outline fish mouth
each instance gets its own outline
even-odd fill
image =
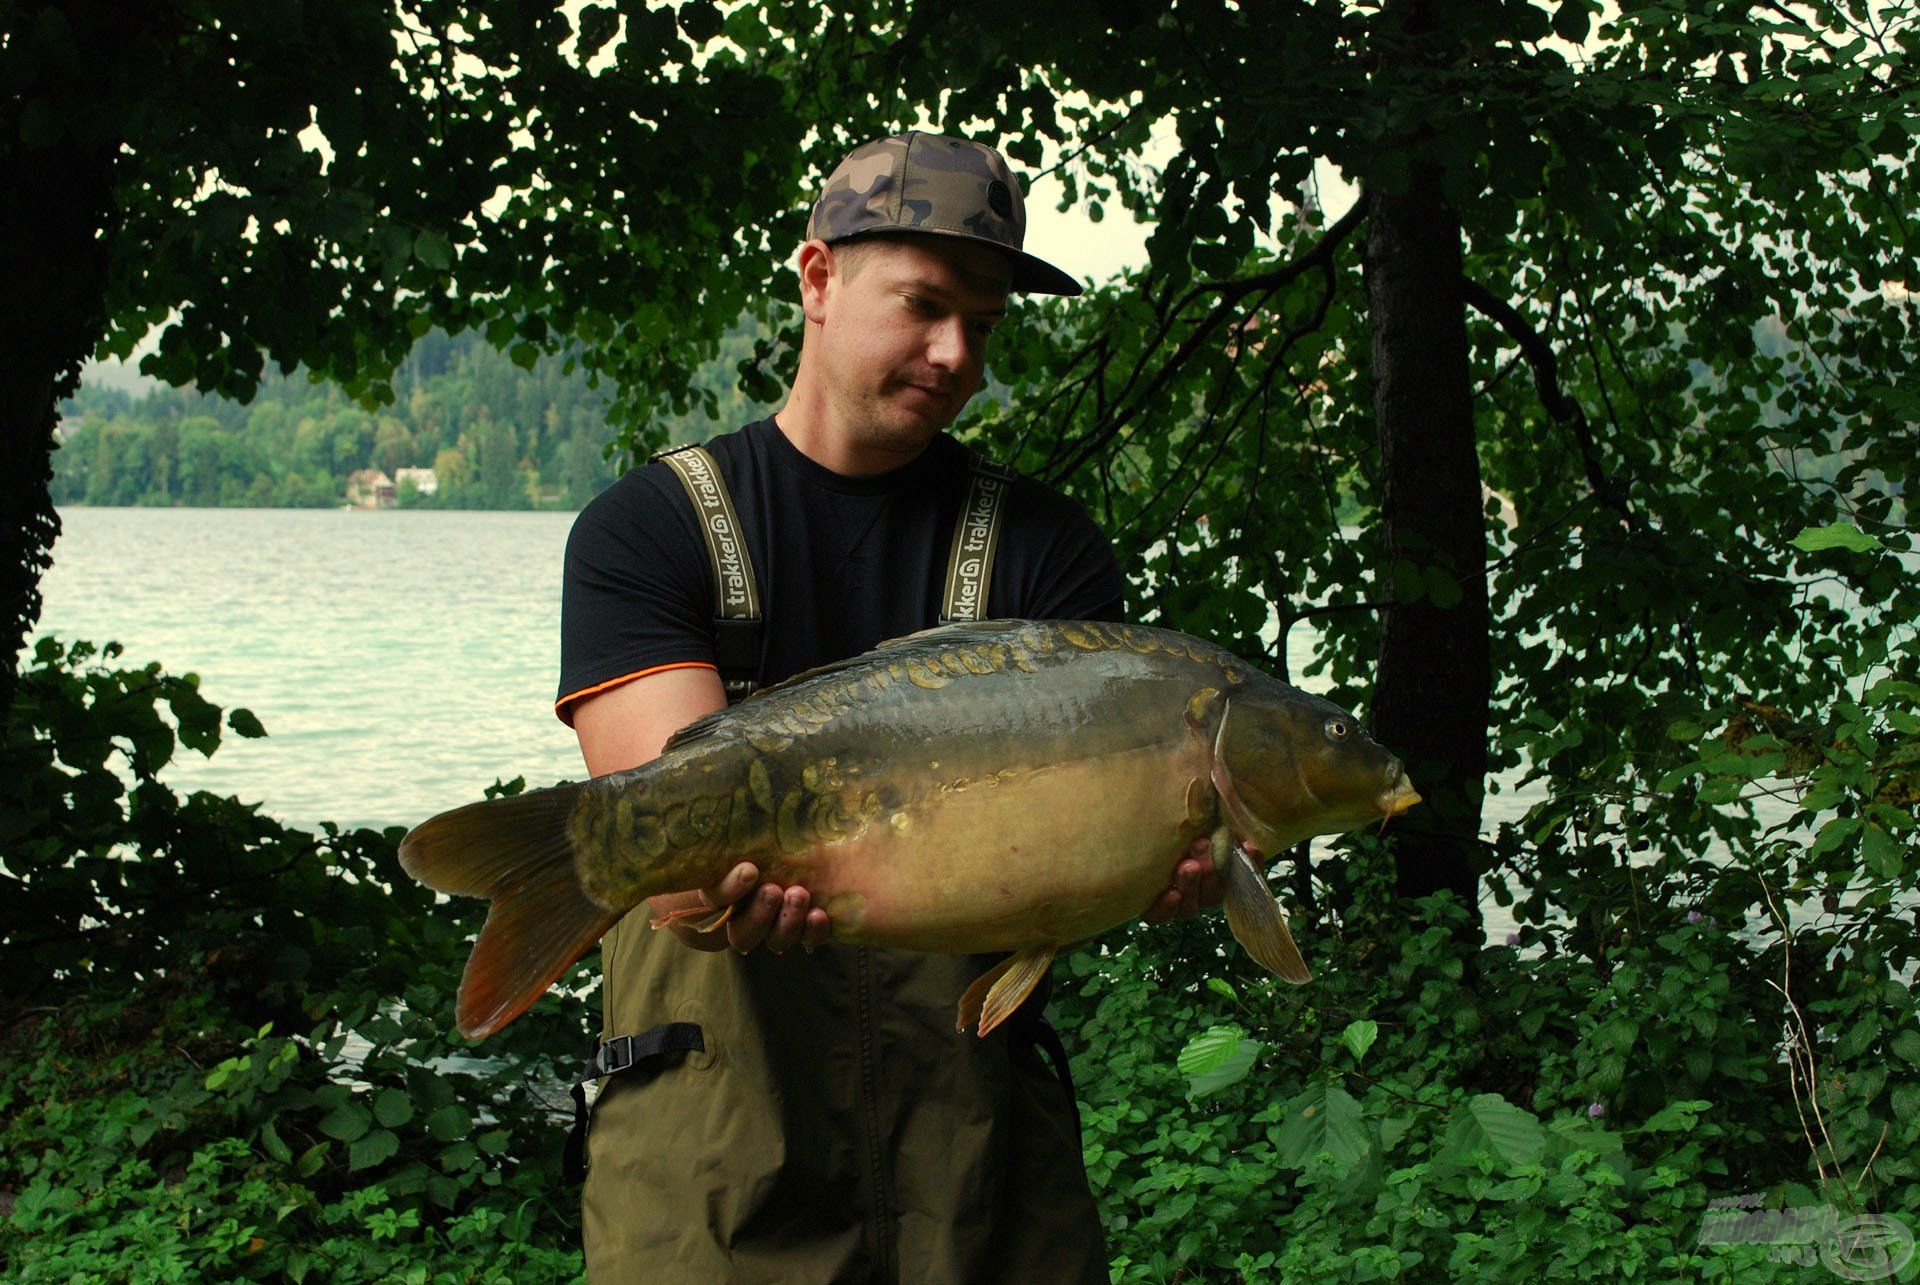
[[[1413,783],[1403,776],[1391,788],[1380,792],[1380,811],[1387,816],[1398,816],[1421,800],[1421,790],[1413,788]]]

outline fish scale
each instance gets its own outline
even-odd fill
[[[1392,815],[1419,800],[1394,757],[1365,736],[1345,711],[1267,676],[1219,647],[1169,630],[1099,622],[1001,621],[930,629],[790,680],[682,728],[653,761],[623,773],[453,810],[418,826],[401,845],[404,868],[430,885],[495,902],[461,983],[460,1028],[480,1036],[512,1020],[624,913],[652,897],[715,885],[739,861],[752,861],[771,883],[802,886],[829,913],[836,941],[957,953],[1016,952],[961,998],[961,1021],[990,1031],[1039,979],[1056,950],[1138,916],[1168,884],[1175,864],[1197,838],[1208,837],[1225,882],[1229,926],[1257,960],[1295,982],[1308,974],[1248,845],[1270,856],[1315,833],[1333,833]]]

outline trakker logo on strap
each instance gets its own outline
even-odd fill
[[[999,505],[1007,484],[1003,479],[978,469],[971,472],[969,489],[956,523],[945,584],[942,617],[949,621],[978,621],[985,610],[998,531]]]
[[[716,592],[716,614],[725,619],[757,619],[760,614],[757,591],[750,562],[741,541],[741,529],[731,498],[720,479],[713,458],[704,448],[692,447],[659,457],[677,474],[694,504],[706,538]]]

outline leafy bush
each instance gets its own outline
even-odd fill
[[[1739,981],[1765,965],[1716,928],[1682,922],[1606,977],[1590,963],[1492,946],[1463,962],[1444,923],[1451,904],[1437,897],[1423,907],[1433,924],[1420,932],[1321,941],[1307,949],[1322,962],[1315,984],[1295,991],[1264,978],[1229,983],[1215,958],[1211,930],[1196,929],[1198,965],[1142,939],[1118,955],[1074,957],[1060,1020],[1076,1029],[1089,1171],[1108,1218],[1117,1279],[1151,1281],[1512,1279],[1549,1272],[1554,1279],[1800,1280],[1798,1262],[1770,1245],[1701,1245],[1701,1220],[1714,1199],[1754,1192],[1793,1207],[1830,1201],[1843,1209],[1900,1212],[1920,1224],[1913,1188],[1819,1182],[1774,1034],[1740,1006]],[[1826,1120],[1856,1173],[1884,1127],[1888,1132],[1873,1174],[1881,1183],[1906,1172],[1887,1158],[1920,1147],[1920,1125],[1860,1076],[1920,1085],[1920,1068],[1849,1057],[1822,1062],[1829,1083],[1855,1085],[1852,1118]],[[1704,1061],[1653,1056],[1673,1029],[1706,1026],[1706,1015],[1755,1036]],[[1912,1000],[1883,991],[1875,1028],[1913,1028]],[[1698,1002],[1666,1009],[1650,1001],[1659,991],[1685,990]],[[1623,1012],[1645,1019],[1629,1032]]]
[[[247,711],[222,712],[201,697],[195,677],[107,667],[89,645],[42,641],[22,682],[0,752],[0,843],[9,895],[0,899],[9,994],[0,1085],[0,1190],[11,1198],[0,1249],[13,1280],[525,1281],[578,1278],[577,1201],[559,1181],[559,1089],[588,1038],[585,970],[477,1056],[451,1033],[451,1005],[478,906],[445,904],[395,873],[397,832],[294,831],[227,797],[174,795],[157,777],[178,746],[211,755],[225,731],[262,734]]]

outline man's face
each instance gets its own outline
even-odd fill
[[[807,300],[809,320],[819,322],[816,334],[825,389],[835,423],[851,445],[880,459],[906,463],[951,422],[982,383],[988,337],[1004,315],[1011,277],[1011,261],[991,248],[924,234],[846,245],[825,275],[824,289]]]

